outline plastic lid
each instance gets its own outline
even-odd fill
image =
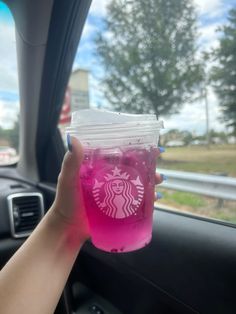
[[[133,139],[142,136],[155,133],[159,134],[159,130],[163,127],[163,122],[157,120],[155,114],[132,114],[120,113],[102,110],[92,109],[87,109],[81,110],[72,113],[72,117],[71,124],[67,129],[66,127],[66,132],[72,135],[77,135],[82,142],[87,141],[105,141],[114,139],[115,140]]]
[[[163,128],[163,122],[157,120],[155,115],[153,114],[132,114],[115,112],[95,109],[83,109],[85,110],[81,110],[73,112],[72,115],[71,126],[82,126],[87,125],[85,126],[94,125],[99,125],[104,124],[108,125],[113,124],[129,123],[140,122],[147,122],[152,121],[158,124],[158,128]]]

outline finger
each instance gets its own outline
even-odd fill
[[[56,203],[61,209],[62,212],[68,210],[67,214],[70,215],[74,211],[75,203],[81,202],[80,201],[79,180],[79,171],[83,158],[83,150],[82,146],[76,138],[71,137],[68,143],[68,147],[70,147],[70,151],[65,154],[60,174],[59,173],[58,181],[56,197]],[[77,198],[75,200],[75,193]],[[77,188],[77,193],[75,192]]]
[[[163,198],[163,194],[160,192],[155,192],[154,195],[154,201],[156,201],[162,198]]]
[[[165,148],[161,146],[159,146],[158,149],[158,156],[163,153],[165,152]]]
[[[164,174],[156,173],[155,176],[155,184],[159,184],[166,180],[167,180],[167,178]]]
[[[59,184],[62,185],[67,185],[71,186],[73,184],[83,159],[83,150],[82,146],[78,140],[74,137],[72,137],[68,136],[67,138],[69,151],[65,154],[60,174],[60,180]]]

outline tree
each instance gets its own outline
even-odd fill
[[[222,131],[218,132],[212,129],[211,129],[209,133],[210,135],[212,145],[213,144],[227,144],[228,142],[228,134]]]
[[[184,142],[185,145],[189,145],[192,141],[193,140],[193,136],[191,132],[184,130],[186,131],[177,130],[179,129],[171,129],[166,133],[162,135],[162,145],[166,145],[169,141],[180,141]]]
[[[107,9],[107,16],[104,22],[105,29],[96,36],[96,43],[97,53],[104,68],[104,76],[102,80],[105,96],[113,107],[117,110],[138,113],[147,113],[154,112],[157,116],[177,113],[185,101],[189,100],[201,78],[200,64],[195,60],[197,30],[195,9],[191,0],[138,0],[126,2],[119,0],[112,0]]]
[[[219,103],[221,110],[222,116],[221,120],[225,122],[227,126],[232,128],[233,132],[232,133],[236,138],[236,9],[230,9],[228,17],[228,23],[222,27],[218,31],[222,32],[222,36],[219,41],[219,47],[213,51],[213,55],[218,63],[218,64],[213,67],[211,76],[215,90],[218,96],[220,102]]]
[[[14,123],[14,124],[13,128],[9,129],[4,129],[0,127],[0,138],[1,140],[5,140],[8,144],[11,147],[15,148],[17,152],[19,149],[19,120],[17,117],[17,119]]]
[[[17,118],[17,119],[14,123],[14,125],[12,129],[10,129],[8,134],[11,144],[12,147],[16,149],[16,151],[19,151],[19,118]]]

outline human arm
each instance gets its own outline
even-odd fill
[[[83,157],[81,145],[73,139],[73,149],[72,154],[68,151],[64,159],[62,169],[58,179],[57,194],[54,203],[35,230],[31,235],[0,272],[0,313],[9,314],[21,313],[28,314],[49,314],[53,313],[57,304],[74,262],[85,240],[89,237],[89,233],[86,216],[82,207],[79,199],[75,200],[75,175],[79,168]]]
[[[52,206],[32,234],[6,265],[0,272],[0,313],[9,314],[21,313],[28,314],[52,314],[54,311],[59,299],[74,262],[83,244],[89,237],[89,232],[86,215],[80,199],[75,197],[76,186],[75,182],[76,178],[75,174],[78,173],[83,156],[82,147],[73,137],[72,142],[73,151],[67,153],[64,159],[61,172],[58,179],[57,191],[55,200]],[[160,175],[156,174],[156,184],[161,183],[162,179]]]

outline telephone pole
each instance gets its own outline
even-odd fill
[[[210,146],[210,141],[209,124],[209,108],[208,104],[207,89],[206,84],[204,84],[203,89],[203,96],[205,107],[206,126],[206,135],[207,147],[209,150]]]

